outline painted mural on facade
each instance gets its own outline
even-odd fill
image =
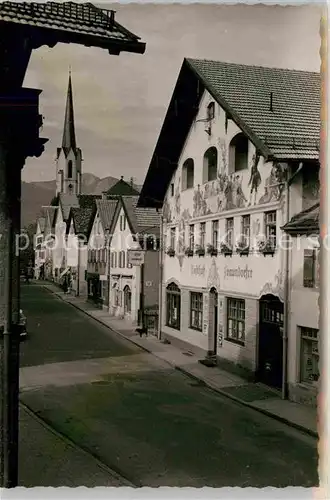
[[[182,268],[185,251],[185,230],[188,223],[191,218],[191,215],[188,209],[184,209],[180,215],[179,217],[178,224],[178,235],[176,249],[176,255],[179,261],[180,269]]]
[[[228,172],[228,146],[225,140],[219,138],[218,145],[218,170],[216,179],[204,184],[197,184],[194,188],[192,196],[193,209],[191,214],[192,218],[258,205],[281,201],[286,179],[286,170],[282,165],[276,162],[268,162],[264,163],[263,158],[259,153],[255,153],[252,158],[248,169],[230,174]],[[167,195],[163,207],[163,216],[166,223],[180,222],[181,216],[181,177],[174,179],[174,189],[173,196]]]

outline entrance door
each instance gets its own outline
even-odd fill
[[[210,319],[209,317],[210,325],[210,346],[212,355],[217,355],[218,329],[218,294],[214,287],[210,292]]]
[[[259,341],[258,364],[258,379],[262,382],[274,388],[280,389],[282,385],[283,349],[283,343],[282,339],[284,312],[284,305],[278,298],[272,295],[266,295],[261,298],[259,302]]]
[[[131,313],[131,291],[129,286],[127,284],[124,288],[124,314]]]

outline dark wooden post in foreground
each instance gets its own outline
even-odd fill
[[[32,51],[44,45],[52,48],[59,42],[77,44],[105,49],[112,55],[119,55],[122,51],[140,54],[145,53],[145,44],[135,35],[119,24],[115,19],[114,12],[98,8],[90,3],[58,2],[37,3],[5,1],[0,3],[0,487],[12,488],[18,485],[18,400],[19,378],[19,337],[18,332],[19,306],[19,255],[16,250],[19,245],[20,223],[20,206],[21,170],[28,156],[40,156],[43,151],[46,140],[39,138],[39,129],[42,123],[38,110],[40,90],[22,88],[24,79]]]
[[[0,342],[0,430],[0,478],[2,487],[9,488],[17,486],[18,476],[18,405],[19,383],[19,333],[18,329],[20,302],[20,268],[19,264],[20,226],[21,171],[27,156],[39,156],[43,150],[44,140],[39,140],[39,128],[41,124],[41,118],[38,112],[40,91],[35,89],[15,88],[10,93],[0,87],[0,329],[1,333]]]

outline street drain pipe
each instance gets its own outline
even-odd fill
[[[289,286],[289,270],[290,252],[290,248],[287,247],[285,251],[284,274],[284,310],[283,333],[282,339],[283,345],[282,378],[282,399],[284,400],[288,398],[288,331],[290,323],[289,320],[289,297],[290,293]],[[300,163],[298,168],[286,182],[286,225],[290,219],[290,186],[295,178],[303,169],[303,163]]]

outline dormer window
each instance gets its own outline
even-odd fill
[[[190,158],[186,160],[185,161],[182,167],[182,190],[193,188],[194,184],[194,163],[193,159]]]
[[[233,137],[230,143],[229,150],[229,167],[230,173],[238,172],[248,168],[248,140],[243,133],[239,133]]]
[[[216,180],[217,178],[217,171],[218,155],[216,147],[211,147],[205,152],[203,162],[203,181],[204,183]]]
[[[207,120],[210,121],[214,119],[215,115],[215,104],[214,102],[210,102],[207,107]]]
[[[68,178],[72,178],[73,170],[72,162],[70,159],[68,162]]]

